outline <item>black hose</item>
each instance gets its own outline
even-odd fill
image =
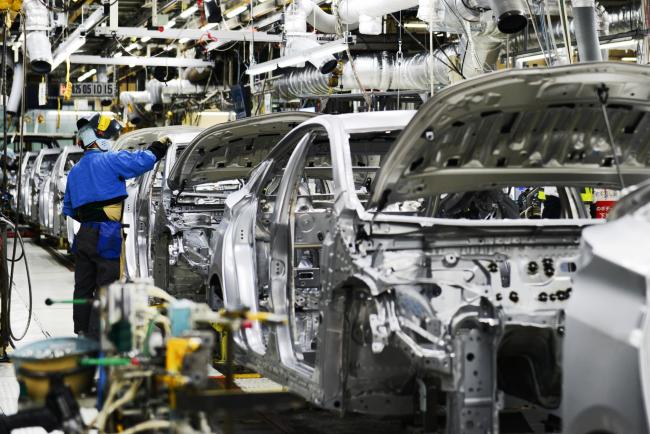
[[[7,295],[8,300],[7,305],[7,313],[8,319],[7,324],[11,340],[15,342],[23,339],[26,335],[30,327],[33,313],[33,294],[30,273],[24,243],[19,228],[19,216],[22,181],[22,172],[21,174],[24,143],[24,129],[25,99],[26,85],[23,87],[20,107],[19,130],[19,145],[18,153],[19,157],[17,179],[16,219],[14,224],[7,219],[14,229],[14,239],[12,255],[11,259],[7,258],[11,265]],[[14,280],[15,263],[22,259],[25,263],[25,269],[27,278],[29,299],[28,318],[25,328],[21,336],[17,337],[12,330],[10,318],[11,308],[11,299]],[[22,15],[21,22],[23,33],[26,39],[26,31],[25,16]],[[21,254],[19,258],[16,258],[17,246],[16,239],[21,243]],[[23,82],[26,83],[26,68],[24,64],[23,71]],[[25,63],[25,56],[23,56],[23,63]],[[6,151],[6,138],[5,140],[5,153]],[[5,127],[5,136],[6,134],[6,125]]]
[[[15,414],[9,416],[5,415],[0,416],[0,434],[9,434],[14,430],[22,428],[41,427],[50,432],[60,427],[60,423],[58,419],[50,409],[44,407],[42,408],[30,409],[22,410]]]

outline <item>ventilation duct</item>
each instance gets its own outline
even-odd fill
[[[162,88],[164,84],[157,80],[153,79],[146,82],[145,88],[148,93],[150,97],[149,102],[151,106],[152,111],[157,112],[162,112],[163,108],[161,93]]]
[[[594,0],[573,0],[572,5],[572,9],[574,20],[574,27],[580,62],[602,61],[602,57],[597,30],[596,7]]]
[[[149,104],[151,100],[151,95],[146,91],[129,91],[120,93],[120,102],[123,106],[123,120],[130,121],[134,126],[141,122],[142,118],[137,107],[138,104]]]
[[[489,0],[490,7],[497,21],[498,30],[505,34],[510,34],[517,33],[526,28],[528,20],[524,11],[526,7],[525,0]]]
[[[436,50],[432,58],[429,54],[419,54],[405,58],[400,62],[396,62],[395,58],[385,52],[379,55],[369,56],[359,56],[354,59],[354,65],[361,83],[365,89],[371,89],[385,91],[393,89],[408,90],[429,90],[432,76],[435,84],[446,85],[450,83],[450,69],[444,64],[448,62],[441,50]],[[295,71],[276,82],[276,90],[282,98],[289,99],[305,95],[327,95],[330,91],[330,84],[331,76],[322,74],[318,71],[312,68],[300,71]],[[351,64],[346,62],[334,90],[348,91],[357,90],[359,87],[353,73]],[[449,57],[456,56],[455,47],[448,47],[444,49]]]
[[[387,53],[373,56],[359,56],[354,59],[354,65],[363,88],[382,91],[393,90],[429,90],[432,82],[438,85],[447,85],[456,79],[449,66],[450,58],[462,59],[459,63],[463,65],[462,73],[467,78],[492,70],[502,46],[505,35],[497,30],[497,25],[484,13],[481,18],[486,21],[482,27],[483,31],[471,34],[469,44],[465,36],[458,44],[435,50],[433,54],[422,53],[407,57],[400,62]],[[350,63],[346,62],[337,83],[332,85],[332,75],[323,75],[313,69],[292,72],[277,81],[275,89],[282,98],[289,99],[306,95],[327,95],[331,89],[343,91],[352,91],[360,89]]]
[[[29,58],[32,71],[41,74],[49,73],[52,68],[53,59],[51,45],[50,41],[47,35],[49,28],[49,16],[48,9],[41,0],[26,0],[22,3],[26,19],[25,23],[27,35],[25,43],[27,54]]]
[[[13,77],[10,95],[7,102],[7,113],[13,116],[20,112],[20,105],[22,97],[24,86],[24,75],[23,64],[22,62],[15,65],[13,73]]]
[[[127,120],[135,125],[141,121],[141,112],[137,107],[141,105],[150,106],[151,111],[158,112],[163,111],[163,103],[170,103],[174,95],[200,95],[215,89],[212,86],[206,89],[206,85],[194,84],[188,80],[182,79],[172,80],[166,83],[162,83],[155,79],[151,79],[146,83],[144,91],[126,91],[120,93],[120,103],[124,106],[123,115],[123,119]]]

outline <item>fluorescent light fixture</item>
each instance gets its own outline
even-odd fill
[[[210,62],[198,59],[194,59],[171,57],[146,57],[132,56],[121,58],[96,56],[92,55],[71,55],[70,62],[74,64],[97,65],[118,65],[139,66],[152,66],[175,67],[209,67],[214,65]]]
[[[152,39],[151,38],[150,36],[146,36],[140,39],[140,41],[144,43],[145,43]]]
[[[137,43],[133,43],[125,47],[125,51],[130,52],[137,49],[141,49],[143,47],[139,44]]]
[[[163,26],[165,29],[174,27],[176,25],[176,21],[173,19],[169,21],[168,22],[168,23]]]
[[[638,43],[637,40],[632,39],[630,40],[616,41],[612,42],[608,42],[600,44],[600,48],[603,49],[608,49],[625,48],[634,49],[636,48]]]
[[[226,18],[231,19],[241,14],[246,11],[249,7],[249,5],[247,4],[243,4],[239,6],[233,9],[232,9],[226,13]]]
[[[68,57],[81,48],[85,44],[86,40],[84,36],[87,31],[103,19],[103,9],[98,9],[87,17],[83,23],[65,40],[59,44],[53,54],[53,58],[51,71],[53,71]]]
[[[167,45],[164,49],[164,51],[172,51],[175,47],[176,46],[169,44],[171,45]]]
[[[197,12],[198,11],[198,7],[197,5],[193,5],[183,11],[179,16],[181,18],[186,19]]]
[[[208,23],[200,28],[200,30],[207,31],[211,30],[218,26],[219,23]]]
[[[637,57],[623,57],[622,56],[621,61],[626,62],[632,62],[636,63],[638,61]]]
[[[283,68],[302,64],[312,59],[321,59],[326,56],[335,54],[346,50],[346,39],[340,39],[325,44],[317,48],[301,52],[251,66],[246,72],[246,74],[251,76],[263,74],[274,70],[279,67]]]
[[[545,59],[546,56],[543,54],[533,54],[529,55],[526,55],[518,57],[515,59],[519,62],[527,62],[541,60]]]
[[[118,58],[123,56],[123,53],[122,52],[118,52],[114,54],[113,57]]]
[[[190,38],[184,37],[186,38],[182,38],[178,40],[178,43],[183,44],[185,44],[190,41]]]
[[[78,82],[82,82],[89,78],[90,77],[96,74],[96,69],[92,69],[86,72],[79,77],[78,78]]]
[[[403,24],[403,27],[406,28],[422,29],[426,29],[428,28],[428,24],[424,22],[408,22]]]

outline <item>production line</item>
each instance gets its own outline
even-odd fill
[[[650,3],[646,0],[261,0],[16,0],[0,4],[3,49],[0,53],[0,90],[3,118],[0,163],[0,432],[123,433],[281,433],[538,434],[650,434],[650,323],[647,316],[650,275]]]

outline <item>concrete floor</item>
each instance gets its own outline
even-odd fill
[[[74,281],[73,273],[53,259],[49,253],[29,240],[25,240],[26,254],[31,276],[33,309],[32,320],[24,339],[16,343],[17,347],[46,338],[73,335],[72,305],[66,304],[61,304],[50,306],[45,305],[45,298],[62,299],[72,298]],[[14,336],[19,337],[23,334],[28,319],[29,305],[29,294],[24,262],[16,263],[14,274],[14,286],[11,303],[11,325]],[[18,384],[15,378],[13,367],[10,363],[0,364],[0,412],[7,414],[11,414],[17,411],[17,403],[19,391]],[[15,431],[21,434],[41,434],[46,431],[39,429],[27,429]],[[8,247],[9,256],[12,251],[12,243]],[[18,246],[18,257],[20,254],[20,246]]]

